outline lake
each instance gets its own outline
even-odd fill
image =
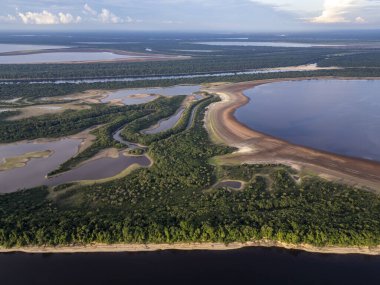
[[[49,150],[53,151],[53,154],[47,158],[37,158],[29,161],[26,166],[20,168],[16,168],[4,171],[0,171],[0,194],[3,193],[13,192],[23,188],[30,188],[42,185],[46,182],[45,176],[50,172],[58,168],[58,166],[72,157],[78,150],[81,140],[79,139],[64,139],[50,142],[25,142],[0,145],[0,161],[5,158],[15,157],[27,153],[32,152]]]
[[[5,158],[9,158],[32,152],[50,150],[54,152],[47,158],[33,158],[23,167],[0,171],[0,194],[5,193],[14,192],[20,189],[25,189],[44,185],[53,186],[66,183],[84,180],[97,180],[112,177],[120,173],[125,169],[134,164],[144,167],[150,166],[151,162],[146,156],[125,156],[120,152],[118,158],[105,157],[86,162],[75,168],[52,178],[46,179],[46,175],[57,168],[64,162],[68,160],[75,155],[82,140],[78,139],[62,139],[57,141],[47,142],[26,142],[4,145],[0,145],[0,161]]]
[[[45,50],[50,49],[56,49],[69,48],[66,46],[61,46],[41,45],[35,45],[17,44],[0,44],[0,53],[14,52],[27,51]]]
[[[76,62],[91,61],[106,61],[122,59],[128,59],[141,58],[145,56],[125,55],[121,55],[110,52],[50,52],[48,53],[42,53],[28,54],[16,55],[0,56],[0,64],[25,64],[48,63]]]
[[[230,284],[301,285],[307,284],[314,285],[335,285],[380,284],[380,257],[353,255],[327,255],[315,254],[298,251],[269,248],[248,248],[240,250],[224,251],[165,251],[141,253],[102,253],[80,254],[39,254],[35,255],[18,253],[10,254],[0,254],[0,275],[2,285],[68,285],[79,285],[88,284],[97,285],[110,284],[114,285],[121,284],[189,284],[193,285]]]
[[[201,90],[201,86],[197,85],[176,85],[176,86],[157,88],[151,88],[129,89],[124,89],[116,91],[110,93],[106,98],[102,99],[102,103],[106,103],[114,101],[121,101],[125,105],[143,104],[152,101],[158,97],[155,95],[167,96],[190,95]],[[147,94],[149,96],[143,96]]]
[[[106,157],[93,160],[85,163],[69,171],[53,177],[44,182],[45,185],[53,186],[67,183],[85,180],[99,180],[115,176],[133,164],[137,164],[144,167],[148,167],[152,162],[145,156],[125,156],[121,151],[117,158],[110,157]]]
[[[301,81],[287,81],[262,85],[245,91],[244,94],[250,98],[250,102],[236,111],[235,116],[239,121],[253,129],[285,140],[296,144],[343,155],[362,158],[371,160],[380,161],[380,92],[380,81],[374,80],[305,80]]]

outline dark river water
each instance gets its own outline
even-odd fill
[[[202,284],[259,284],[272,285],[288,284],[323,285],[380,284],[380,257],[352,255],[346,256],[312,254],[303,252],[278,249],[252,248],[232,251],[168,251],[145,253],[110,253],[88,254],[0,254],[0,285],[42,285],[46,284],[63,285],[133,284],[174,284],[178,285],[187,284],[197,285]]]
[[[251,128],[273,136],[281,138],[293,143],[331,152],[339,154],[373,160],[380,161],[380,80],[306,80],[305,81],[281,82],[258,86],[245,92],[250,99],[249,103],[237,110],[235,115],[238,120]]]

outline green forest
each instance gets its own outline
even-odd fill
[[[235,148],[212,143],[204,126],[206,108],[220,99],[207,93],[200,101],[187,102],[185,94],[168,98],[162,97],[142,105],[120,106],[109,104],[82,103],[74,98],[63,101],[58,98],[91,90],[114,90],[126,88],[166,87],[181,84],[198,84],[218,82],[239,82],[265,79],[321,77],[380,77],[380,54],[377,46],[369,46],[379,35],[353,34],[349,33],[337,38],[335,34],[288,36],[285,40],[295,43],[333,44],[337,46],[328,48],[320,45],[308,48],[217,46],[201,45],[196,42],[221,40],[232,41],[229,35],[184,34],[180,36],[176,34],[105,34],[99,38],[92,34],[76,33],[70,36],[24,37],[2,34],[0,43],[61,45],[81,49],[103,50],[106,46],[98,42],[108,42],[106,49],[170,55],[185,55],[186,59],[166,61],[136,62],[105,62],[50,64],[0,64],[0,144],[40,138],[58,138],[72,135],[90,129],[95,138],[92,145],[47,175],[55,175],[70,170],[109,147],[127,151],[127,147],[113,138],[116,131],[121,130],[121,138],[140,145],[129,153],[148,156],[153,162],[150,167],[136,168],[123,177],[102,183],[85,184],[73,183],[51,187],[43,186],[0,195],[0,247],[11,248],[26,246],[71,246],[98,243],[110,244],[123,243],[170,243],[213,242],[225,243],[267,240],[298,244],[304,243],[317,246],[378,246],[380,242],[380,197],[378,193],[327,181],[310,173],[306,175],[284,165],[221,165],[216,157],[233,153]],[[19,108],[38,105],[84,104],[84,110],[67,110],[61,113],[39,116],[17,120],[7,120],[21,112]],[[303,65],[316,64],[321,67],[339,67],[329,70],[244,74],[238,73],[258,69]],[[143,134],[143,130],[172,115],[186,105],[186,109],[177,124],[171,129],[155,134]],[[285,38],[266,34],[244,35],[245,41],[282,42]],[[218,188],[219,182],[228,180],[243,181],[243,189]],[[190,77],[185,75],[198,75],[203,77]]]
[[[213,165],[209,162],[211,158],[233,152],[232,148],[211,143],[203,126],[205,107],[219,99],[211,97],[200,102],[196,109],[193,123],[187,128],[165,138],[161,138],[149,144],[148,153],[154,162],[151,168],[136,170],[126,177],[110,182],[90,186],[70,185],[50,189],[43,187],[0,195],[0,245],[6,247],[37,245],[82,245],[96,242],[109,244],[118,243],[220,242],[224,243],[254,241],[262,238],[291,243],[306,243],[319,246],[334,245],[340,246],[357,245],[373,246],[380,243],[380,197],[373,193],[325,181],[315,177],[304,178],[300,184],[295,178],[296,173],[287,167],[279,165],[249,165],[233,166]],[[246,182],[245,190],[239,191],[226,188],[215,190],[213,186],[221,178],[240,179]],[[132,116],[122,119],[116,108],[104,108],[105,116],[115,116],[115,122],[141,120]],[[91,123],[99,124],[103,118],[99,113]],[[20,139],[9,135],[5,141]],[[76,117],[72,115],[67,123],[74,121]],[[36,131],[36,135],[44,134],[42,129]],[[47,121],[40,119],[36,126]],[[85,111],[80,116],[88,116]],[[141,111],[149,108],[141,107]],[[135,110],[129,110],[133,115]]]

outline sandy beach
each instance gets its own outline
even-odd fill
[[[380,163],[362,159],[351,158],[292,144],[285,141],[256,131],[251,129],[237,121],[234,114],[237,109],[249,102],[249,98],[243,95],[243,91],[259,85],[281,81],[300,80],[317,79],[319,78],[301,78],[299,79],[280,79],[264,80],[231,84],[225,84],[208,88],[210,93],[219,95],[222,101],[211,105],[206,115],[206,127],[212,139],[217,143],[223,143],[240,149],[233,154],[224,157],[220,157],[219,160],[222,164],[244,164],[242,163],[255,164],[267,163],[276,164],[283,164],[291,166],[302,172],[310,172],[332,181],[344,183],[349,185],[361,187],[369,190],[380,191]],[[344,79],[358,79],[356,78],[341,78]]]
[[[295,245],[265,240],[242,243],[232,243],[228,244],[220,243],[185,243],[163,244],[115,244],[111,245],[103,244],[92,244],[85,246],[70,246],[48,247],[24,247],[4,248],[0,248],[0,253],[4,253],[19,252],[40,254],[41,253],[84,253],[107,252],[111,253],[122,252],[149,252],[167,250],[180,250],[184,251],[193,250],[210,250],[214,251],[233,250],[250,247],[275,247],[293,250],[299,250],[313,253],[334,254],[352,254],[375,255],[380,255],[380,247],[332,247],[328,246],[324,247],[319,247],[303,244]]]

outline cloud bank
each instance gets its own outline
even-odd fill
[[[0,28],[22,27],[24,25],[56,25],[78,25],[82,28],[95,29],[104,28],[123,29],[128,26],[136,29],[151,30],[190,30],[259,31],[319,29],[321,25],[328,27],[365,27],[376,28],[380,27],[380,0],[240,0],[109,0],[67,0],[63,1],[53,0],[0,0],[2,4],[2,9],[0,13]]]
[[[368,15],[372,19],[373,13],[380,14],[380,1],[376,0],[325,0],[323,9],[322,14],[309,20],[313,23],[322,24],[351,23],[356,23],[360,24],[367,23],[367,18],[363,15]]]
[[[41,13],[36,12],[32,12],[18,13],[18,15],[23,23],[26,24],[45,25],[68,24],[78,23],[82,21],[80,16],[75,17],[69,13],[65,13],[59,12],[58,14],[54,14],[45,10],[44,9]]]
[[[130,23],[135,21],[131,17],[127,16],[123,19],[112,12],[108,9],[102,8],[98,11],[94,9],[87,3],[83,7],[82,16],[76,16],[71,13],[65,12],[50,12],[49,10],[45,9],[39,12],[30,11],[24,12],[18,12],[15,15],[9,14],[5,16],[0,16],[0,23],[21,23],[27,25],[57,25],[78,24],[84,22],[96,22],[104,24],[115,24]]]

